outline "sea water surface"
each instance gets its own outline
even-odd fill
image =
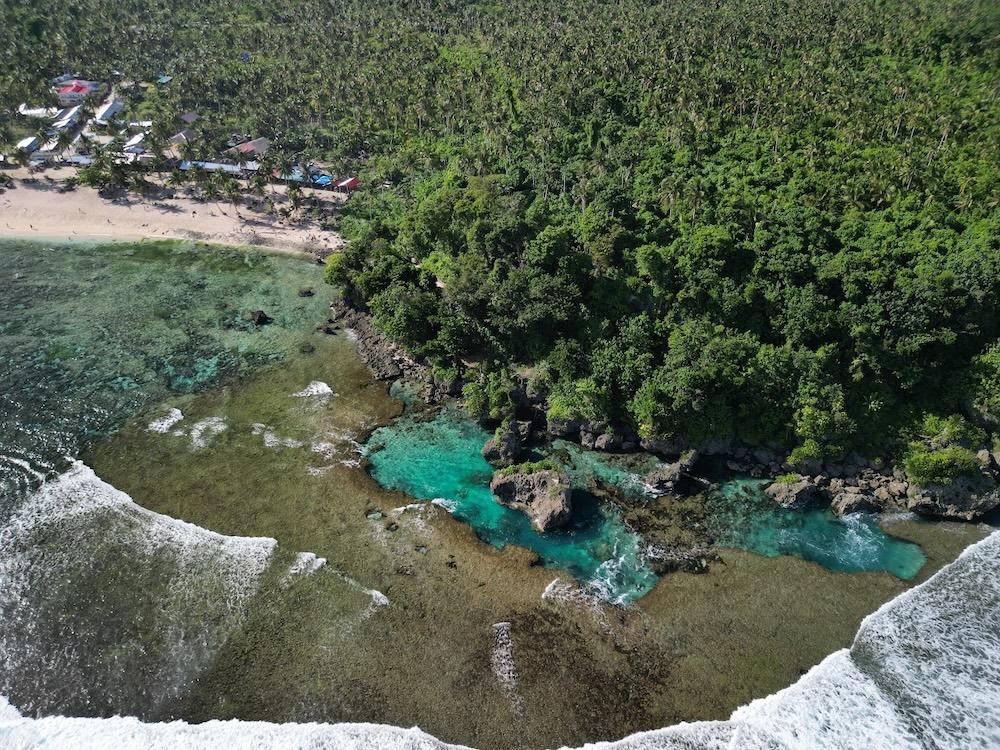
[[[601,598],[624,605],[643,596],[657,581],[649,560],[657,552],[626,524],[612,504],[599,502],[587,489],[596,483],[616,488],[634,502],[652,496],[642,479],[661,464],[651,455],[615,456],[586,450],[573,443],[557,439],[543,453],[569,472],[574,490],[574,508],[568,528],[541,534],[532,528],[525,513],[497,504],[488,488],[493,469],[481,456],[481,448],[490,435],[457,407],[447,407],[428,418],[425,412],[412,413],[373,433],[368,443],[371,475],[384,486],[441,504],[470,525],[483,540],[494,545],[517,544],[536,552],[544,566],[568,571]],[[707,525],[721,547],[733,547],[771,556],[792,555],[821,564],[830,570],[843,572],[886,571],[906,581],[917,575],[926,559],[917,544],[888,535],[873,516],[858,514],[840,518],[828,510],[784,510],[763,496],[764,481],[735,478],[724,481],[709,495]]]
[[[708,576],[671,575],[623,608],[604,603],[650,585],[642,545],[613,509],[583,496],[577,524],[554,551],[543,538],[536,554],[554,568],[530,564],[518,519],[508,529],[491,499],[484,509],[488,524],[515,539],[499,551],[431,502],[416,503],[380,487],[359,467],[358,441],[400,408],[367,374],[348,338],[321,333],[328,313],[318,270],[311,261],[185,243],[63,244],[0,242],[0,588],[0,691],[18,711],[0,706],[0,715],[138,716],[144,720],[358,721],[420,727],[443,739],[492,749],[578,745],[687,719],[724,718],[738,705],[788,684],[797,674],[849,642],[862,616],[907,587],[887,572],[842,575],[786,555],[772,558],[729,550]],[[651,468],[557,444],[554,451],[582,489],[601,479],[642,503],[641,475]],[[935,570],[983,533],[976,526],[903,522],[892,523],[923,546]],[[604,597],[580,596],[574,577],[606,583]],[[485,477],[480,463],[465,494],[479,500]],[[425,470],[425,485],[442,473],[440,450]],[[253,310],[264,310],[273,321],[261,327],[249,324]],[[461,470],[447,482],[462,491]]]

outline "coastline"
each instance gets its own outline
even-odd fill
[[[0,237],[61,241],[86,240],[140,241],[145,240],[186,240],[235,247],[248,247],[293,254],[307,253],[322,259],[342,247],[345,241],[338,233],[325,229],[313,218],[303,218],[294,222],[265,212],[258,201],[245,197],[250,204],[238,207],[190,195],[181,190],[169,191],[159,186],[148,198],[126,193],[112,198],[100,196],[95,189],[84,187],[66,190],[62,182],[76,173],[72,168],[53,168],[39,177],[22,170],[0,171],[0,178],[11,179],[15,187],[0,190]],[[335,210],[343,198],[333,194],[324,194],[321,200],[327,210]],[[284,186],[273,186],[272,199],[277,207],[286,203]]]

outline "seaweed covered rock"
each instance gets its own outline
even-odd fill
[[[522,511],[529,517],[534,528],[541,533],[563,526],[569,521],[571,510],[571,490],[569,476],[564,472],[548,468],[538,469],[530,464],[498,472],[491,481],[490,488],[496,501],[508,507]]]

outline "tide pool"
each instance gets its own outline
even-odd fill
[[[647,492],[641,478],[659,464],[652,455],[614,456],[586,450],[568,441],[555,440],[546,454],[569,473],[574,487],[574,514],[568,529],[539,535],[524,514],[497,504],[489,489],[492,469],[479,452],[490,435],[455,407],[448,407],[429,419],[425,414],[409,415],[374,433],[368,444],[371,476],[386,488],[400,490],[416,498],[436,501],[472,527],[481,539],[499,548],[512,543],[537,552],[544,566],[565,570],[605,600],[617,603],[632,602],[645,594],[658,580],[647,561],[648,544],[623,521],[617,510],[585,491],[594,482],[618,488],[631,502],[643,502]],[[841,519],[828,510],[784,510],[763,496],[764,481],[736,478],[722,483],[707,499],[707,527],[717,546],[741,549],[771,557],[789,555],[813,561],[834,572],[886,571],[901,579],[911,580],[927,560],[917,544],[892,537],[882,530],[873,516],[856,514]]]
[[[392,425],[375,431],[368,442],[371,476],[383,486],[404,492],[416,498],[435,501],[472,527],[481,539],[499,548],[512,543],[536,552],[544,566],[569,572],[601,599],[624,604],[643,596],[658,580],[648,564],[642,539],[624,524],[615,510],[585,493],[585,474],[576,469],[571,472],[574,488],[572,519],[568,528],[540,535],[531,526],[526,515],[496,503],[489,489],[492,469],[479,452],[490,435],[453,406],[439,411],[432,420],[421,421],[420,415],[403,417]]]
[[[876,516],[869,514],[853,514],[840,518],[828,509],[786,510],[769,500],[762,492],[768,482],[762,480],[734,479],[723,483],[709,499],[708,522],[719,546],[735,547],[771,557],[790,555],[816,562],[835,572],[885,571],[903,580],[909,580],[915,577],[927,560],[919,545],[889,535],[880,528]]]

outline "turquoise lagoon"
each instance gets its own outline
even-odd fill
[[[403,491],[415,498],[435,501],[472,526],[480,538],[497,547],[515,543],[536,552],[544,566],[567,571],[599,597],[619,604],[634,601],[649,591],[658,578],[649,564],[650,547],[621,518],[617,510],[585,491],[594,481],[617,488],[633,501],[649,496],[640,478],[658,465],[653,456],[621,457],[590,452],[565,441],[555,441],[547,454],[569,472],[574,488],[574,512],[569,528],[544,534],[534,531],[524,514],[497,504],[488,487],[493,471],[479,451],[490,435],[455,407],[448,407],[428,419],[426,413],[410,414],[373,433],[368,443],[370,473],[383,487]],[[744,479],[725,480],[708,500],[708,528],[720,546],[737,548],[768,556],[791,555],[816,562],[838,572],[886,571],[902,579],[913,579],[926,560],[918,545],[887,535],[872,516],[855,515],[840,519],[828,510],[791,511],[778,508],[763,495],[764,482]]]
[[[492,468],[479,453],[489,434],[454,407],[442,409],[428,421],[423,414],[404,416],[392,425],[375,431],[367,443],[371,476],[384,487],[405,492],[415,498],[437,502],[473,528],[481,539],[498,547],[511,543],[536,551],[544,566],[568,571],[602,599],[624,604],[643,596],[658,580],[647,564],[643,540],[625,525],[614,509],[581,492],[574,493],[574,513],[568,528],[540,535],[531,526],[526,515],[495,503],[489,488]],[[585,489],[580,472],[573,466],[574,489]],[[624,481],[627,473],[608,465],[605,472]]]

